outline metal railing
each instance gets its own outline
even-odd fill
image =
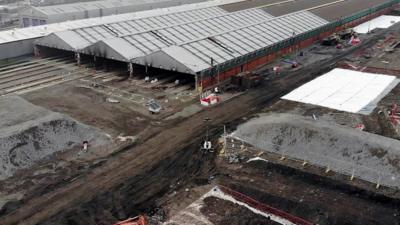
[[[309,164],[327,173],[332,172],[349,177],[349,180],[353,180],[354,178],[371,183],[377,187],[385,187],[399,189],[400,185],[400,176],[384,172],[378,169],[365,166],[360,164],[356,161],[352,162],[342,160],[338,158],[313,152],[303,148],[298,147],[291,149],[283,149],[280,145],[272,143],[265,143],[260,146],[254,147],[257,149],[269,149],[268,151],[264,150],[266,153],[274,155],[282,160],[287,159],[291,161],[296,162],[300,165],[305,166]],[[236,139],[235,137],[229,137],[226,142],[225,151],[228,156],[239,152],[249,145],[246,141]],[[392,148],[396,146],[388,145],[387,148]]]
[[[314,225],[314,224],[301,218],[280,210],[265,204],[259,202],[248,196],[233,190],[227,187],[220,185],[219,184],[219,189],[223,192],[231,196],[235,199],[248,205],[263,212],[277,216],[287,220],[297,225]]]

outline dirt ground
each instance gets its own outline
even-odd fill
[[[248,163],[233,164],[223,163],[219,164],[219,170],[222,176],[219,182],[235,190],[248,195],[261,202],[303,218],[317,224],[398,224],[400,221],[400,212],[398,207],[399,201],[384,198],[380,199],[357,189],[342,188],[320,177],[315,177],[309,174],[298,172],[281,167],[262,161],[255,161]]]
[[[35,92],[29,93],[22,97],[35,104],[49,109],[53,111],[63,113],[71,116],[76,119],[85,123],[99,128],[105,131],[114,137],[120,135],[131,136],[136,135],[146,127],[149,123],[149,115],[144,115],[137,112],[132,104],[116,103],[110,103],[106,101],[107,96],[103,94],[95,92],[90,89],[73,82],[74,83],[66,83],[52,87],[46,88]]]
[[[256,214],[249,210],[243,207],[238,206],[238,205],[228,201],[213,197],[208,197],[204,199],[205,205],[201,209],[202,213],[206,215],[212,223],[222,225],[240,225],[244,224],[253,225],[261,224],[266,225],[276,225],[280,224],[260,215]]]
[[[161,217],[163,203],[180,200],[174,199],[175,193],[214,182],[222,184],[251,196],[260,201],[320,224],[398,224],[398,201],[386,198],[380,198],[358,189],[343,189],[335,182],[330,183],[320,177],[311,176],[288,169],[276,169],[264,165],[242,164],[228,164],[215,159],[217,152],[207,153],[199,151],[207,126],[203,119],[210,118],[210,134],[220,136],[224,124],[230,129],[275,102],[281,96],[333,67],[337,61],[360,48],[367,47],[375,41],[374,37],[359,46],[335,52],[331,58],[312,63],[273,80],[261,87],[247,92],[208,110],[203,110],[192,115],[187,119],[180,118],[164,121],[151,117],[153,121],[145,120],[136,125],[140,119],[148,117],[124,104],[110,104],[104,101],[106,97],[85,89],[67,85],[65,91],[47,88],[48,95],[42,98],[40,94],[33,93],[24,97],[34,103],[59,112],[68,113],[74,118],[87,124],[99,127],[113,136],[123,133],[127,135],[140,135],[139,141],[134,145],[123,148],[106,157],[88,161],[73,161],[61,166],[41,168],[43,173],[35,174],[36,183],[32,181],[28,175],[1,185],[8,195],[19,193],[27,189],[18,199],[6,203],[0,212],[0,224],[109,224],[142,213]],[[78,96],[71,99],[64,96]],[[244,215],[243,222],[248,217]]]

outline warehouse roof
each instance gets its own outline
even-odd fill
[[[126,58],[121,61],[129,61],[135,58],[144,56],[169,46],[182,44],[191,41],[214,35],[239,28],[251,24],[270,19],[272,16],[260,9],[251,9],[205,19],[162,28],[145,32],[120,37],[117,39],[122,39],[131,45],[136,55],[130,53],[130,56],[134,55],[136,57]],[[107,58],[118,58],[112,54],[116,52],[116,49],[119,49],[119,46],[114,46],[108,45],[111,49],[108,51],[100,47],[104,45],[101,41],[82,50],[83,53],[89,53]],[[124,54],[120,52],[119,56]]]
[[[56,32],[37,41],[38,45],[53,47],[66,50],[73,51],[86,47],[95,42],[115,37],[123,36],[129,34],[133,34],[178,24],[202,19],[227,14],[225,11],[217,7],[208,7],[199,9],[179,12],[162,15],[157,15],[152,17],[148,17],[135,19],[112,23],[93,26],[82,28],[74,29],[67,32]],[[73,45],[68,46],[64,46],[63,43],[67,42],[70,38],[74,38],[74,42],[69,42]],[[55,43],[60,43],[60,47]],[[72,36],[71,33],[75,33]]]
[[[209,1],[198,3],[171,7],[130,13],[108,16],[80,20],[70,21],[46,25],[31,27],[2,31],[0,33],[0,44],[17,41],[35,38],[42,37],[54,32],[86,27],[117,22],[154,16],[159,15],[165,15],[173,13],[204,8],[222,5],[232,2],[239,2],[245,0],[212,0],[214,1]]]
[[[379,101],[395,87],[400,81],[393,76],[389,76],[381,74],[374,74],[342,69],[335,69],[305,84],[281,98],[284,99],[321,106],[353,113],[359,113],[367,115],[373,111]]]
[[[254,52],[280,42],[292,37],[306,32],[315,29],[328,23],[329,22],[307,11],[301,11],[247,25],[240,28],[225,32],[212,36],[206,37],[178,45],[173,48],[168,47],[147,55],[133,60],[134,63],[143,64],[150,64],[156,67],[160,67],[170,69],[177,69],[177,63],[182,67],[186,68],[180,72],[195,74],[211,67],[211,58],[215,61],[214,65],[225,63],[229,61]],[[178,52],[187,56],[183,57],[178,54],[171,54],[171,52]],[[171,65],[167,65],[172,62],[176,62]]]
[[[61,34],[55,33],[41,39],[36,44],[67,50],[74,51],[87,46],[91,46],[84,51],[96,52],[96,48],[101,49],[95,45],[90,44],[107,39],[119,37],[134,46],[138,55],[141,56],[171,45],[185,42],[207,36],[230,30],[273,17],[259,9],[252,9],[234,13],[227,14],[217,7],[210,7],[212,8],[202,9],[200,13],[197,11],[179,13],[161,17],[147,18],[142,20],[111,24],[104,26],[89,27],[72,31],[75,35],[64,32]],[[65,47],[64,42],[69,42],[73,44],[69,46]],[[72,38],[77,39],[72,42],[68,40]],[[128,61],[132,58],[128,58],[123,61]],[[61,43],[58,47],[55,43]],[[123,35],[130,32],[130,35]],[[190,21],[194,19],[199,19],[195,21]],[[104,44],[99,42],[99,46]],[[103,48],[100,52],[103,54]]]
[[[128,0],[106,0],[104,1],[99,1],[81,2],[68,4],[54,5],[50,6],[34,7],[33,8],[41,12],[46,15],[50,15],[64,13],[70,13],[87,11],[99,9],[109,9],[122,7],[127,6],[138,6],[148,4],[156,4],[165,1],[170,1],[168,0],[136,0],[132,1]]]

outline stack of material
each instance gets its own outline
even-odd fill
[[[258,86],[259,85],[262,83],[262,77],[258,74],[251,72],[242,72],[237,75],[232,77],[232,84],[244,89],[247,89]]]
[[[92,147],[106,144],[110,141],[108,137],[99,130],[80,123],[69,117],[62,114],[56,113],[34,105],[19,97],[14,96],[0,98],[0,137],[0,174],[0,180],[12,176],[17,169],[29,167],[35,162],[49,156],[53,153],[80,147],[83,141],[88,141]]]
[[[305,84],[286,95],[282,97],[283,99],[321,106],[333,109],[354,113],[359,113],[367,115],[371,113],[375,108],[378,102],[392,90],[400,81],[395,77],[386,75],[367,73],[350,70],[340,69],[334,69],[328,73],[313,80]]]

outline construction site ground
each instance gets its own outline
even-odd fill
[[[394,138],[399,136],[389,128],[386,119],[379,119],[378,109],[371,117],[331,111],[327,109],[278,100],[286,93],[333,68],[340,62],[363,49],[370,48],[385,37],[387,32],[398,32],[400,26],[396,25],[388,31],[378,31],[373,34],[363,36],[361,45],[339,49],[322,46],[318,43],[304,50],[301,58],[298,52],[288,57],[301,63],[299,68],[291,69],[280,59],[259,70],[267,77],[262,86],[239,93],[227,93],[222,103],[207,109],[199,107],[198,98],[192,87],[187,86],[181,90],[177,87],[161,89],[146,88],[134,82],[143,82],[143,76],[129,80],[117,75],[98,79],[94,75],[24,93],[22,97],[35,104],[56,112],[64,113],[83,123],[100,129],[114,139],[114,146],[77,155],[76,151],[67,151],[45,158],[18,176],[0,181],[0,224],[108,224],[143,213],[148,214],[154,224],[166,221],[184,209],[216,185],[224,185],[264,203],[317,224],[400,224],[399,201],[395,194],[387,194],[360,186],[348,184],[339,178],[335,179],[290,166],[260,161],[246,162],[253,155],[245,155],[233,164],[229,159],[218,156],[219,151],[205,152],[199,150],[208,126],[215,144],[222,133],[224,124],[230,132],[235,130],[238,125],[261,112],[288,112],[310,117],[313,113],[353,128],[354,120],[364,122],[368,131]],[[206,197],[206,205],[201,211],[214,224],[273,224],[258,215],[250,216],[247,210],[222,200]],[[156,99],[165,109],[158,115],[149,114],[144,104],[150,98]],[[399,86],[381,102],[380,107],[386,107],[393,96],[398,96]],[[280,75],[271,73],[271,67],[279,64],[286,68]],[[222,207],[232,209],[231,215],[220,211]],[[234,221],[226,220],[235,217]]]

